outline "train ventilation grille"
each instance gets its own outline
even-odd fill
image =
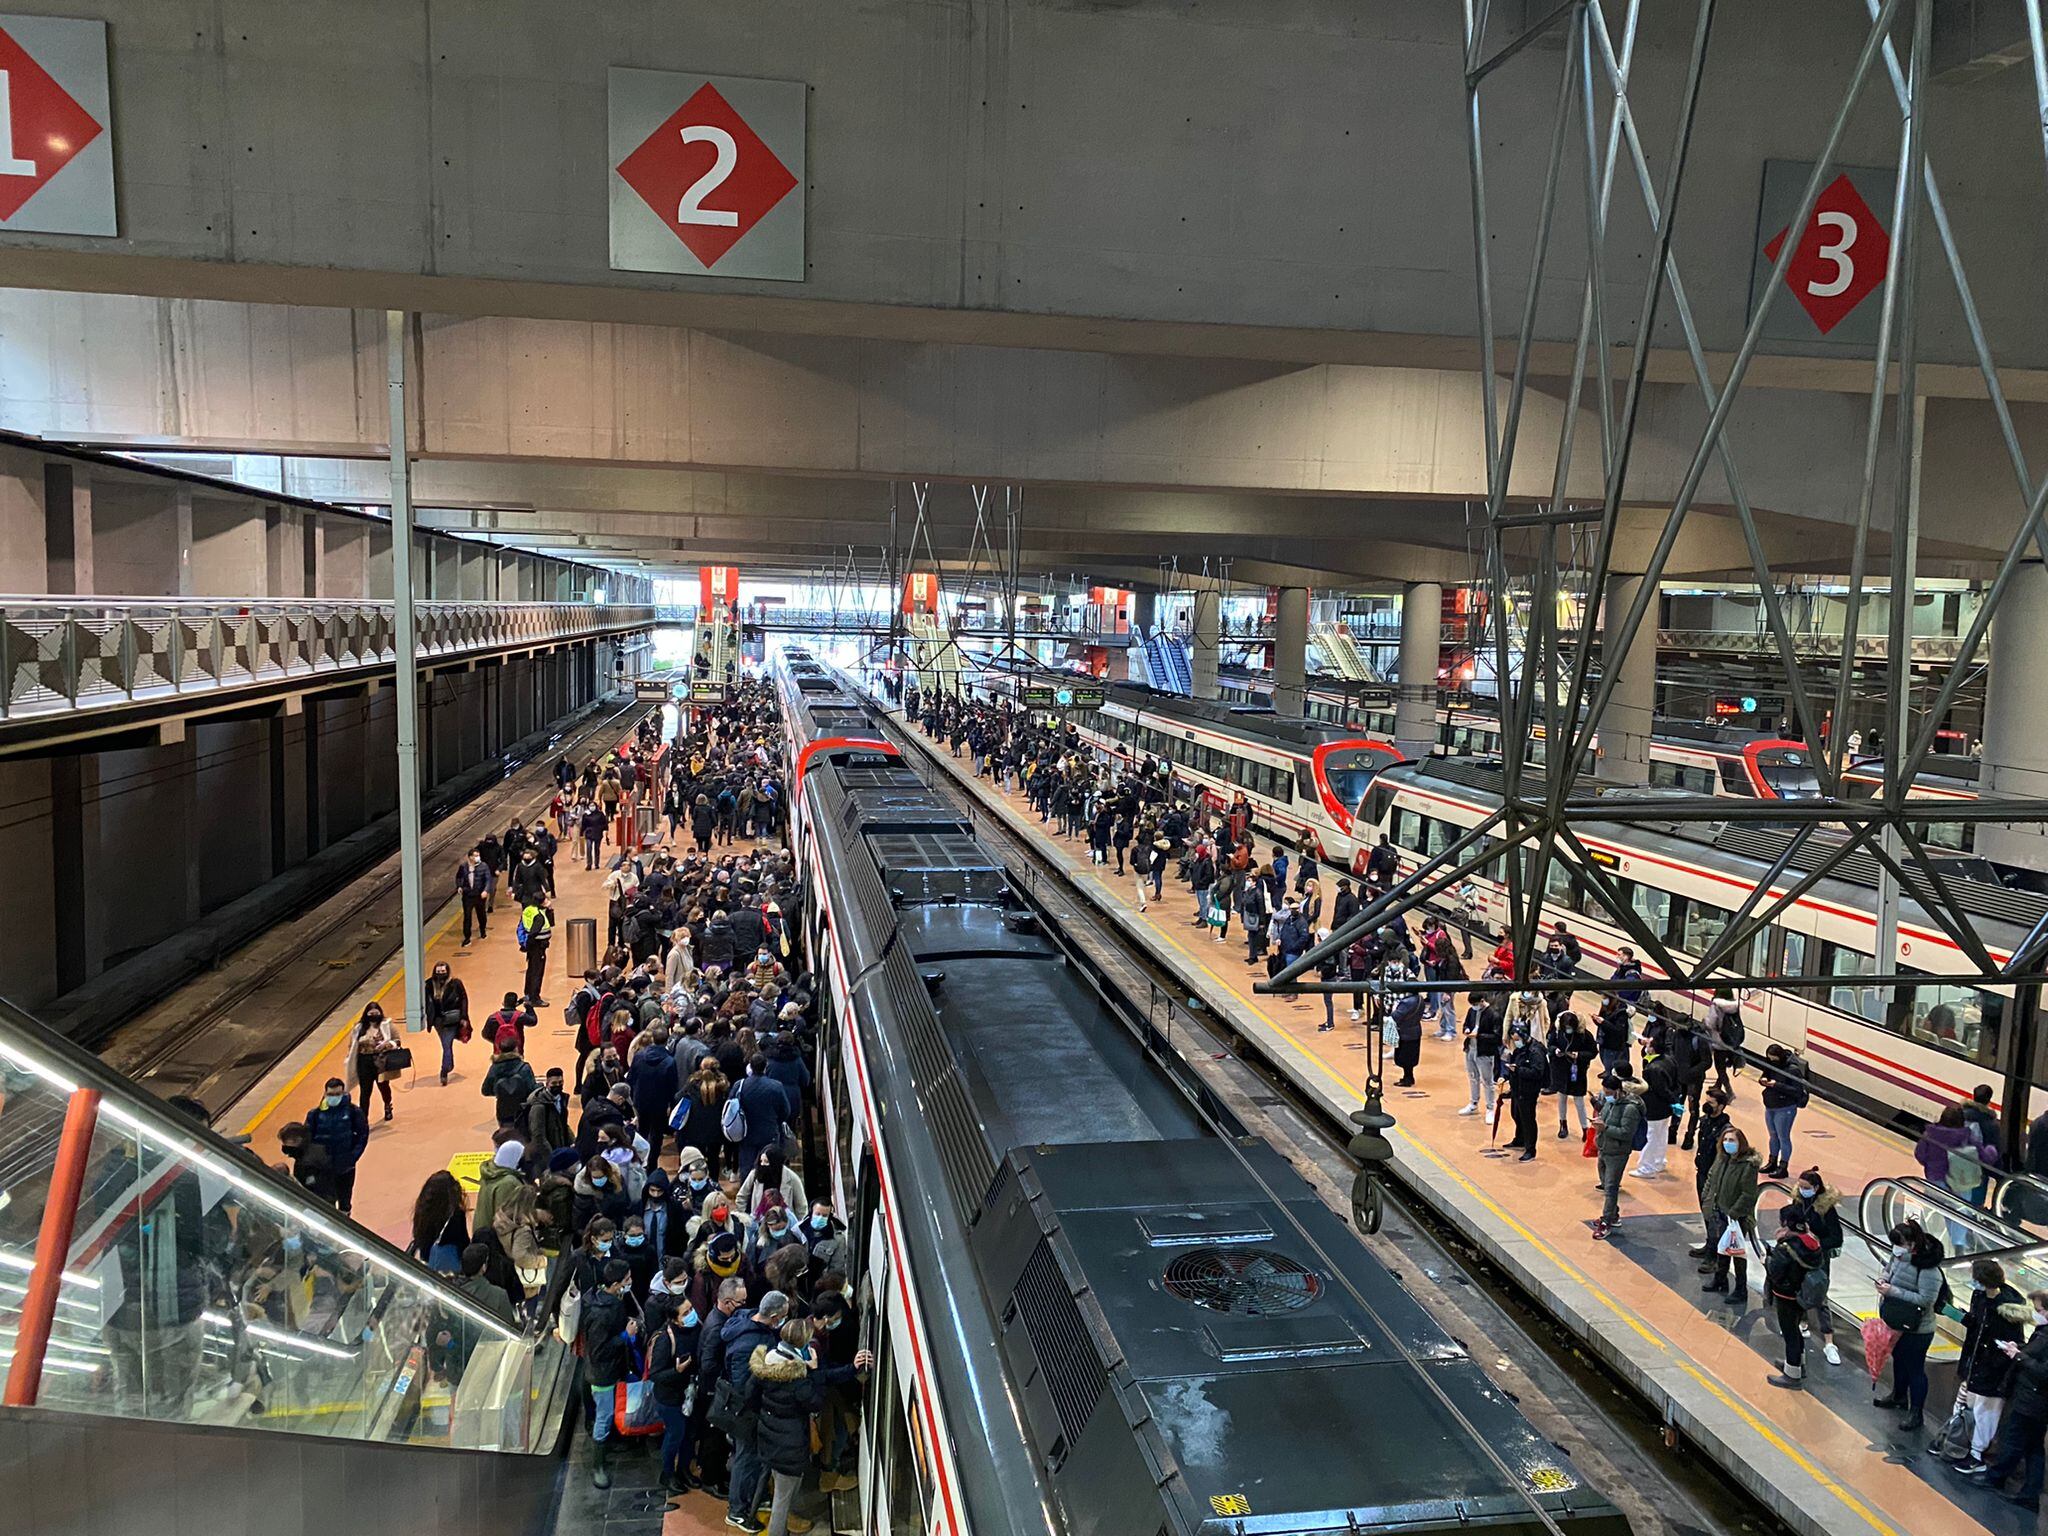
[[[1298,1310],[1317,1300],[1324,1286],[1317,1274],[1288,1256],[1261,1247],[1229,1246],[1197,1248],[1174,1257],[1164,1270],[1164,1286],[1170,1294],[1213,1311],[1240,1316],[1263,1316]]]

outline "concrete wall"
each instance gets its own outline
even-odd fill
[[[0,994],[33,1009],[120,960],[173,935],[313,853],[396,808],[395,691],[388,687],[304,700],[302,714],[216,722],[192,720],[184,740],[84,754],[0,759],[0,897],[0,918],[12,941],[0,947]],[[423,684],[422,780],[429,792],[591,700],[589,656],[566,651],[433,675]]]
[[[1119,0],[1115,5],[1056,0],[787,0],[690,8],[687,27],[650,0],[594,8],[533,0],[328,0],[223,9],[216,0],[50,0],[43,10],[111,19],[122,237],[90,244],[25,234],[40,285],[371,303],[367,273],[403,274],[419,310],[521,308],[532,285],[561,288],[549,307],[738,327],[793,302],[886,308],[868,326],[986,328],[1011,315],[1454,335],[1472,326],[1459,6],[1400,0]],[[612,273],[606,239],[606,67],[616,65],[805,80],[810,90],[808,271],[802,284]],[[1745,316],[1761,161],[1812,156],[1865,30],[1861,6],[1733,0],[1721,7],[1679,229],[1709,348],[1731,347]],[[2040,191],[2026,70],[2009,69],[1935,89],[1936,160],[1961,169],[1948,190],[1964,243],[1991,241],[1980,294],[1990,323],[2020,327],[2010,360],[2038,365],[2048,351],[2048,322],[2032,283],[2048,250],[2041,223],[2006,216]],[[1562,51],[1546,42],[1489,80],[1486,117],[1500,230],[1528,227]],[[1690,7],[1646,5],[1633,69],[1644,135],[1658,164],[1684,65]],[[1606,264],[1616,313],[1631,316],[1649,230],[1631,186],[1614,200],[1623,241]],[[1880,80],[1849,126],[1842,159],[1867,166],[1897,159],[1897,115]],[[1579,310],[1571,250],[1560,248],[1541,308],[1552,334],[1565,334]],[[1935,348],[1959,353],[1950,296],[1931,283],[1926,324]],[[1522,246],[1503,245],[1507,304],[1517,304]],[[1496,6],[1495,46],[1526,7]]]

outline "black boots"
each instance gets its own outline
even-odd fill
[[[592,1482],[595,1487],[601,1490],[608,1489],[612,1481],[608,1468],[610,1441],[606,1439],[593,1441],[593,1459]]]

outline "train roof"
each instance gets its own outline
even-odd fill
[[[1708,871],[1754,878],[1773,866],[1795,833],[1789,828],[1730,822],[1630,821],[1592,824],[1603,838],[1666,856]],[[2009,946],[2048,916],[2048,898],[1973,877],[1967,861],[1937,860],[1937,866],[1954,899],[1971,916],[2018,931],[1986,937]],[[1381,780],[1463,788],[1497,801],[1503,792],[1503,774],[1495,758],[1439,757],[1386,769]],[[1869,853],[1857,852],[1840,859],[1833,872],[1813,889],[1816,896],[1849,905],[1869,905],[1879,882],[1880,863]],[[1603,786],[1587,783],[1573,795],[1627,803],[1668,800],[1696,803],[1699,796],[1676,788]],[[1823,859],[1835,856],[1848,838],[1841,832],[1818,828],[1810,833],[1805,847],[1787,865],[1791,871],[1804,872]],[[1922,872],[1908,865],[1902,892],[1926,914],[1932,893]]]
[[[1001,1344],[1013,1373],[1024,1385],[1019,1404],[1034,1441],[1053,1447],[1061,1504],[1088,1514],[1081,1528],[1109,1532],[1538,1529],[1528,1501],[1535,1489],[1562,1525],[1613,1516],[1472,1362],[1271,1147],[1210,1137],[1204,1140],[1023,1146],[1008,1154],[972,1239],[1004,1324]],[[1508,1470],[1473,1452],[1475,1432]]]

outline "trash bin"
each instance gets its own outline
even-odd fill
[[[596,923],[594,918],[571,918],[566,925],[566,953],[567,975],[579,979],[585,971],[596,968],[598,956]]]

